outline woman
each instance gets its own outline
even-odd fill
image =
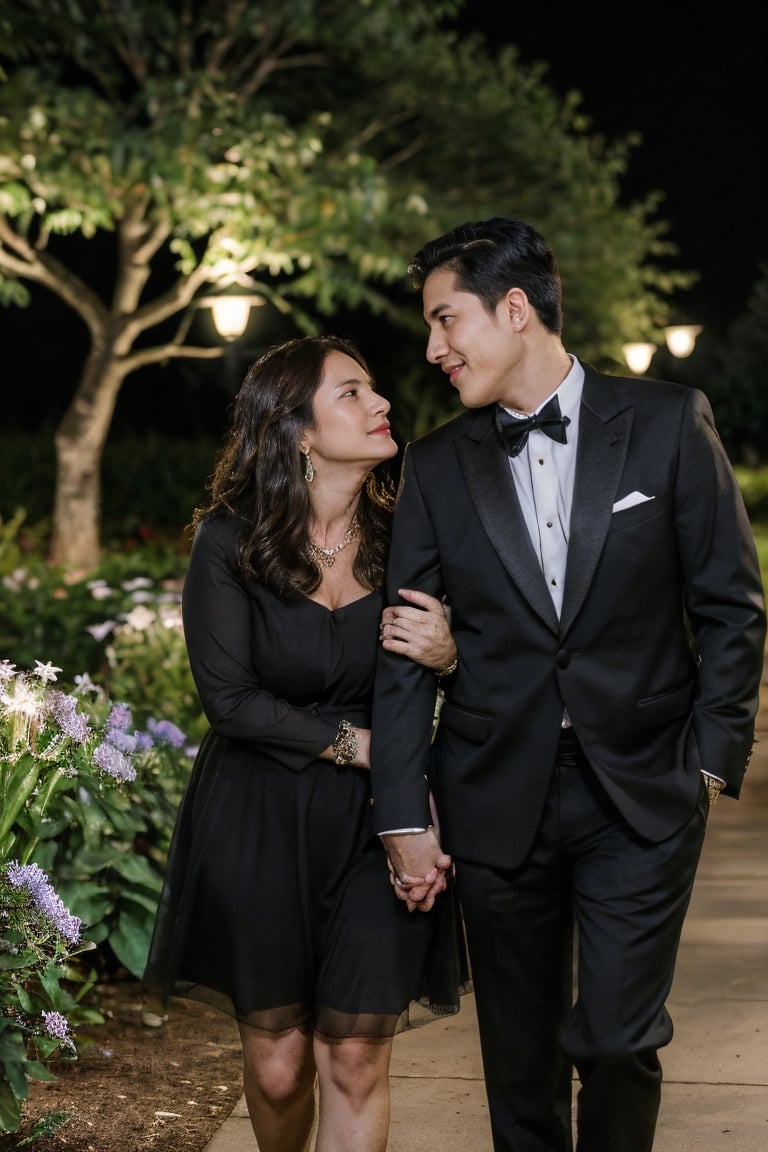
[[[397,454],[387,417],[390,404],[376,392],[363,358],[351,344],[333,337],[301,338],[273,348],[251,367],[235,402],[232,428],[210,483],[210,503],[195,515],[196,530],[183,595],[184,626],[191,667],[211,729],[203,742],[178,816],[145,979],[146,990],[164,1000],[171,994],[204,1000],[237,1017],[243,1047],[245,1096],[260,1152],[302,1152],[309,1147],[315,1121],[315,1080],[319,1091],[316,1152],[384,1152],[389,1128],[389,1064],[394,1033],[405,1027],[457,1009],[459,993],[469,987],[452,894],[425,916],[413,916],[391,891],[383,848],[370,829],[369,714],[393,496],[373,470]],[[451,666],[456,653],[440,602],[415,591],[397,650],[440,672]]]

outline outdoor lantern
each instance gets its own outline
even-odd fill
[[[636,374],[641,374],[645,372],[649,366],[656,349],[656,345],[649,342],[635,342],[623,345],[623,353],[626,361],[631,371]]]
[[[198,306],[210,308],[214,325],[218,334],[228,342],[236,340],[243,335],[248,324],[251,308],[261,306],[265,303],[264,297],[248,286],[247,277],[240,281],[230,282],[227,287],[216,289],[198,300]]]
[[[697,336],[702,330],[701,325],[676,325],[663,328],[667,348],[671,354],[677,358],[685,358],[692,353]],[[647,370],[657,349],[657,345],[651,342],[636,342],[623,345],[622,349],[627,365],[634,374],[642,374]]]
[[[666,327],[664,331],[666,343],[669,351],[677,358],[685,358],[691,354],[695,344],[696,338],[702,329],[700,325],[678,325]]]

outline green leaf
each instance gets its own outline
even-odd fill
[[[20,1125],[21,1107],[22,1101],[25,1097],[19,1098],[15,1095],[9,1083],[0,1078],[0,1131],[11,1132],[17,1131]]]
[[[117,958],[132,975],[140,979],[143,975],[146,964],[152,932],[152,924],[147,918],[135,914],[128,908],[121,912],[117,928],[110,933],[109,943]]]

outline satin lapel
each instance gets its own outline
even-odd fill
[[[611,523],[612,511],[628,448],[633,417],[632,409],[617,411],[611,388],[602,395],[611,399],[610,404],[591,404],[590,399],[593,392],[586,380],[579,420],[579,433],[564,595],[560,624],[561,636],[570,627],[581,607],[590,585]]]
[[[559,627],[556,613],[531,541],[519,503],[507,456],[500,442],[491,417],[483,434],[483,423],[478,422],[477,435],[459,438],[455,442],[455,447],[470,495],[476,507],[480,521],[506,569],[534,610],[555,633]]]

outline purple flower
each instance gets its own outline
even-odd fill
[[[136,780],[136,772],[126,755],[110,741],[106,741],[97,746],[93,753],[93,758],[96,764],[104,771],[118,780],[131,781]]]
[[[6,869],[9,883],[15,887],[26,889],[33,903],[40,912],[49,917],[62,937],[72,944],[79,942],[82,921],[72,915],[55,892],[43,870],[36,864],[21,865],[16,861],[11,861]]]
[[[51,1036],[64,1041],[68,1040],[70,1036],[70,1028],[68,1020],[60,1012],[43,1010],[42,1015],[46,1031]]]
[[[136,751],[136,738],[134,734],[125,731],[109,729],[106,734],[106,740],[114,747],[129,756]]]
[[[50,701],[51,713],[63,731],[74,740],[79,743],[84,743],[90,731],[87,718],[84,714],[77,711],[77,699],[73,695],[64,693],[60,691],[51,692]]]
[[[135,733],[136,747],[136,752],[148,752],[153,746],[153,741],[151,736],[146,732],[138,731]]]
[[[158,741],[170,743],[175,748],[180,748],[186,743],[186,736],[178,727],[168,720],[157,720],[151,717],[147,723],[147,727],[153,738]]]
[[[132,714],[128,705],[122,703],[118,703],[113,705],[106,722],[107,731],[111,733],[115,731],[126,731],[132,726]]]

